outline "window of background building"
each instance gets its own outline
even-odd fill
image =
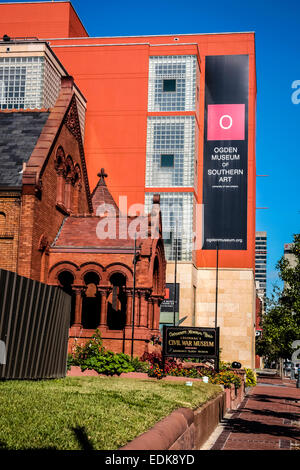
[[[148,118],[147,133],[146,177],[146,187],[191,187],[194,185],[195,173],[195,136],[196,131],[195,120],[194,116],[152,116]],[[162,155],[173,155],[173,166],[163,165]]]
[[[54,105],[59,93],[60,87],[60,76],[56,73],[51,65],[42,56],[14,57],[0,57],[0,109],[32,109],[47,108]]]
[[[163,79],[163,92],[176,92],[176,79]]]
[[[161,167],[174,167],[174,154],[162,154],[161,157]]]
[[[163,239],[166,241],[165,246],[166,260],[175,260],[176,244],[177,242],[177,260],[190,261],[192,257],[193,224],[194,218],[194,197],[192,193],[178,192],[164,192],[160,194],[160,205],[162,217],[163,233]],[[145,193],[145,210],[149,212],[151,211],[153,197],[153,193]],[[177,231],[176,228],[176,220],[177,222]]]
[[[197,61],[196,56],[190,56],[152,56],[149,60],[149,78],[148,101],[148,111],[154,112],[167,111],[195,111],[196,93]]]

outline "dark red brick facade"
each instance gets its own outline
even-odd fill
[[[160,304],[164,296],[166,265],[162,237],[159,199],[155,199],[153,216],[144,216],[147,227],[146,237],[136,236],[136,274],[134,287],[134,240],[129,236],[120,236],[119,229],[124,220],[106,185],[104,169],[99,175],[99,182],[91,195],[89,187],[72,77],[62,78],[61,92],[54,108],[48,111],[49,115],[30,157],[23,170],[22,183],[19,191],[0,196],[0,204],[9,214],[17,207],[12,225],[14,243],[10,243],[10,250],[1,252],[0,267],[14,271],[23,276],[53,285],[59,285],[72,296],[72,305],[69,350],[76,344],[88,340],[99,329],[103,338],[104,346],[113,351],[131,353],[133,348],[134,356],[141,356],[143,352],[155,349],[160,338],[159,326]],[[100,213],[96,210],[102,204],[111,204],[115,208],[117,232],[115,239],[101,239],[97,234],[98,222],[109,220],[110,215]],[[156,237],[151,236],[153,220],[157,228]],[[126,229],[136,217],[129,217],[126,221]],[[1,225],[0,235],[7,232]],[[133,309],[133,295],[135,291],[135,306]]]

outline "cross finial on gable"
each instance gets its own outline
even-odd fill
[[[97,175],[100,179],[99,183],[104,184],[105,184],[105,179],[108,175],[105,172],[104,168],[101,168],[101,171],[97,174],[99,175]]]

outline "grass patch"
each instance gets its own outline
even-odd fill
[[[17,450],[34,449],[78,450],[82,449],[107,450],[114,450],[125,444],[154,425],[158,421],[179,407],[196,408],[220,393],[220,387],[212,384],[194,383],[192,387],[185,386],[185,382],[171,382],[152,380],[144,380],[110,377],[68,377],[64,379],[44,381],[16,381],[0,382],[0,448]]]

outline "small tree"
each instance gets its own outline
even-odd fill
[[[268,358],[268,360],[277,362],[280,358],[290,358],[293,352],[292,345],[293,341],[300,339],[300,234],[294,235],[294,242],[291,250],[294,257],[295,262],[290,263],[286,258],[282,257],[277,264],[276,268],[279,272],[279,277],[284,283],[283,289],[274,288],[272,296],[267,302],[266,313],[261,317],[262,336],[256,341],[256,351],[258,355]]]

